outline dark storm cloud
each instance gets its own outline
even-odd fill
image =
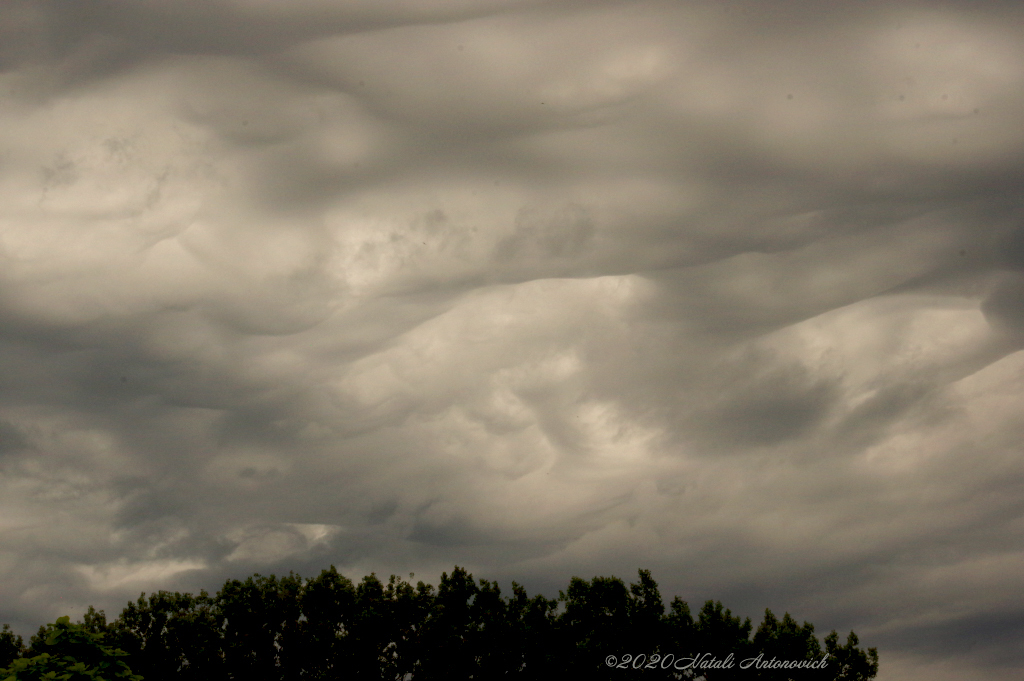
[[[137,53],[243,54],[256,56],[323,35],[380,29],[398,25],[457,21],[538,3],[527,0],[485,0],[481,2],[457,1],[426,3],[415,0],[375,6],[354,2],[300,1],[283,8],[269,2],[183,0],[175,3],[132,2],[121,0],[82,0],[34,2],[30,0],[15,0],[3,26],[14,41],[8,49],[11,59],[70,52],[95,35],[106,35],[132,46]]]
[[[114,613],[141,590],[210,588],[251,571],[314,573],[333,561],[349,576],[414,572],[428,581],[457,562],[481,577],[515,580],[552,595],[573,575],[629,574],[650,566],[666,594],[719,599],[742,614],[787,610],[824,628],[852,628],[882,650],[882,679],[984,678],[1018,669],[1021,555],[1022,220],[1024,58],[1015,3],[416,2],[18,2],[0,17],[0,618],[29,634],[40,622],[96,604]]]

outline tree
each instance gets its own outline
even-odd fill
[[[695,654],[704,656],[704,661],[708,666],[698,666],[694,671],[705,676],[708,681],[728,681],[734,679],[749,678],[749,673],[739,668],[739,662],[753,656],[752,644],[749,639],[752,626],[749,617],[742,621],[728,609],[723,609],[722,602],[708,600],[698,614],[695,633]],[[717,661],[723,666],[715,666]]]
[[[582,674],[594,679],[619,679],[625,674],[653,681],[703,677],[709,681],[748,680],[777,681],[868,681],[878,673],[877,650],[862,650],[852,631],[843,646],[834,631],[820,643],[810,622],[799,624],[787,612],[781,620],[768,609],[752,640],[750,619],[741,620],[717,601],[707,601],[694,618],[687,603],[676,596],[667,607],[649,570],[638,570],[638,579],[627,586],[619,577],[573,578],[558,600],[528,595],[523,587],[513,581],[511,597],[504,597],[497,583],[475,578],[460,566],[442,576],[438,589],[421,581],[415,586],[392,575],[385,585],[373,572],[355,584],[332,566],[313,579],[254,575],[243,581],[229,579],[215,596],[160,591],[129,604],[117,619],[108,624],[104,613],[91,608],[73,631],[127,652],[121,661],[150,681],[323,680],[340,678],[430,681],[504,677],[531,680]],[[6,626],[0,634],[0,653],[23,672],[14,679],[36,678],[62,660],[49,643],[59,625],[50,625],[31,638],[28,651]],[[825,669],[742,668],[741,662],[758,658],[764,661],[827,661]],[[75,674],[93,664],[64,650],[60,655],[84,664]],[[613,666],[624,661],[629,672]]]
[[[675,596],[670,604],[669,612],[664,619],[666,630],[666,641],[665,654],[671,653],[676,656],[691,657],[698,652],[696,648],[696,626],[687,602]]]
[[[834,630],[825,638],[826,650],[829,657],[828,664],[833,670],[833,674],[830,678],[836,681],[866,681],[875,677],[878,670],[878,656],[876,648],[870,648],[866,652],[858,647],[859,641],[855,633],[851,631],[844,646],[838,646],[838,635]]]
[[[753,637],[753,647],[762,658],[758,661],[768,663],[773,660],[795,662],[799,661],[814,662],[821,661],[824,655],[821,645],[814,633],[814,626],[806,621],[801,626],[786,612],[781,622],[770,609],[766,609],[764,619]],[[759,668],[755,665],[750,671],[751,677],[771,681],[786,681],[791,678],[803,681],[833,679],[835,670],[827,662],[824,668],[787,669],[783,668]]]
[[[650,660],[652,655],[668,649],[665,643],[667,631],[667,622],[665,616],[665,605],[657,585],[649,570],[639,569],[638,574],[638,581],[630,584],[629,613],[630,624],[625,637],[628,649],[644,655]]]
[[[557,620],[566,654],[563,663],[567,671],[587,673],[597,678],[611,678],[621,676],[621,671],[609,668],[605,660],[610,655],[621,657],[625,654],[637,655],[640,651],[627,650],[623,636],[629,629],[631,605],[630,594],[624,582],[616,577],[595,577],[590,581],[577,577],[572,577],[567,591],[559,593],[559,600],[565,603],[565,610]]]
[[[289,673],[287,665],[296,662],[281,654],[287,644],[295,647],[300,627],[299,593],[302,579],[293,573],[279,580],[273,575],[267,577],[257,574],[243,582],[236,580],[228,580],[215,599],[222,622],[224,659],[229,679],[244,679],[248,681],[273,681]]]
[[[311,679],[324,680],[336,678],[342,675],[350,663],[352,655],[350,635],[353,625],[356,595],[353,583],[338,572],[332,564],[329,569],[324,569],[318,577],[308,580],[300,595],[300,606],[305,620],[301,623],[303,635],[299,644],[305,664],[305,670]]]
[[[92,633],[105,634],[109,629],[109,625],[107,624],[105,612],[102,610],[96,611],[94,607],[90,604],[82,620],[78,623],[83,625],[86,630]]]
[[[389,666],[393,657],[390,648],[392,642],[390,627],[390,607],[383,582],[373,573],[363,578],[356,588],[355,616],[352,630],[350,635],[354,650],[352,669],[356,678],[381,679],[383,670]]]
[[[220,618],[212,598],[204,590],[197,596],[187,593],[161,591],[149,595],[148,600],[143,593],[136,602],[130,602],[115,621],[108,625],[108,637],[111,642],[128,653],[128,663],[149,681],[203,681],[223,678],[222,672]]]
[[[46,681],[56,679],[63,681],[144,681],[142,676],[134,674],[122,658],[126,656],[126,652],[103,645],[103,634],[90,632],[86,624],[70,624],[70,617],[64,616],[45,628],[46,638],[37,643],[47,651],[31,657],[22,657],[15,660],[5,669],[0,670],[0,677],[5,681]]]
[[[531,599],[524,588],[516,582],[512,582],[513,595],[507,600],[505,611],[510,630],[508,644],[511,649],[517,652],[516,656],[521,662],[515,661],[509,671],[511,676],[537,681],[551,677],[553,671],[557,672],[560,658],[565,651],[555,635],[557,620],[558,600],[548,599],[539,594]]]
[[[473,657],[474,678],[492,678],[519,671],[522,666],[522,649],[514,645],[515,626],[509,617],[507,602],[502,598],[500,588],[496,582],[480,579],[478,589],[470,607],[470,626],[467,636],[467,643]]]
[[[14,634],[9,624],[3,624],[2,630],[0,630],[0,669],[6,668],[16,659],[23,656],[26,651],[22,636]]]
[[[382,678],[390,679],[403,678],[414,671],[422,656],[423,642],[423,624],[432,609],[435,597],[433,586],[420,581],[414,587],[409,583],[392,575],[383,593],[390,607],[390,647],[384,657],[382,668]],[[410,579],[415,575],[410,572]]]
[[[434,600],[421,629],[420,667],[414,672],[417,679],[442,680],[456,681],[473,677],[476,665],[476,651],[472,647],[476,626],[472,616],[471,604],[480,591],[471,575],[463,568],[456,566],[451,575],[443,573]]]

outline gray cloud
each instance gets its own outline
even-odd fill
[[[42,622],[95,605],[115,613],[141,590],[217,588],[223,579],[255,571],[312,573],[332,562],[349,575],[415,572],[429,581],[453,565],[553,595],[572,577],[652,569],[665,594],[720,599],[742,615],[789,611],[824,630],[853,628],[883,655],[880,679],[1005,678],[1019,673],[1020,567],[1022,255],[1020,186],[1024,173],[1024,56],[1014,3],[780,3],[460,1],[383,3],[226,1],[162,3],[17,1],[0,18],[0,616],[28,635]]]

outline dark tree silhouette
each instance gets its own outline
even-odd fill
[[[460,566],[443,575],[437,588],[419,581],[415,586],[392,575],[386,584],[372,573],[355,584],[332,566],[314,578],[262,576],[228,580],[215,595],[159,591],[129,604],[113,622],[91,606],[79,624],[42,626],[26,648],[7,626],[0,633],[0,661],[9,666],[20,665],[17,680],[53,666],[53,640],[65,641],[61,654],[77,663],[96,664],[99,647],[149,681],[290,681],[352,679],[435,681],[504,678],[536,681],[581,674],[590,679],[640,678],[678,681],[702,676],[708,681],[752,680],[777,681],[868,681],[878,674],[877,649],[862,650],[853,631],[842,646],[834,630],[820,642],[810,622],[799,623],[787,613],[780,620],[769,609],[751,638],[752,622],[734,615],[718,601],[707,601],[694,617],[687,603],[675,596],[667,608],[651,572],[639,569],[636,581],[628,585],[616,577],[572,578],[557,600],[529,594],[516,581],[506,598],[497,583],[475,578]],[[80,650],[67,647],[73,639],[84,645]]]
[[[160,591],[150,595],[148,600],[143,593],[137,601],[128,604],[117,619],[108,625],[110,641],[128,653],[134,670],[150,681],[178,680],[193,681],[218,677],[222,672],[221,636],[220,619],[213,599],[203,590],[197,597],[187,593]]]
[[[23,656],[27,649],[24,644],[23,639],[20,635],[15,635],[11,629],[9,624],[4,624],[0,630],[0,669],[5,668],[15,660]]]

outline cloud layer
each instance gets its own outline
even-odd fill
[[[452,566],[554,595],[571,577],[652,570],[664,593],[700,602],[711,597],[756,620],[764,606],[858,635],[882,653],[881,679],[983,679],[1020,673],[1024,632],[1021,439],[1024,395],[1024,45],[1019,41],[1020,9],[1008,3],[597,2],[521,0],[377,3],[239,0],[163,3],[14,1],[0,20],[0,617],[28,635],[40,623],[94,604],[114,614],[141,590],[217,588],[225,577],[337,566],[348,575],[413,571],[428,580]]]

